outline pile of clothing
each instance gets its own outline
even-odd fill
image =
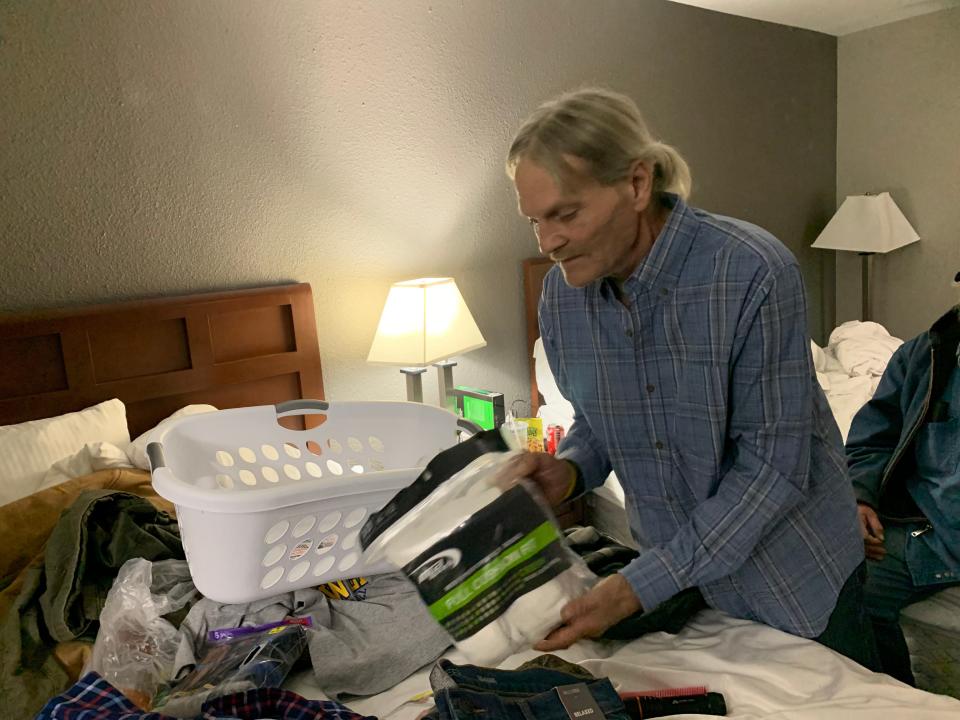
[[[101,614],[115,580],[127,562],[144,559],[160,569],[149,592],[158,597],[177,597],[176,608],[162,620],[177,629],[176,651],[167,681],[174,682],[191,671],[201,657],[208,630],[269,623],[291,616],[310,616],[304,656],[312,665],[317,684],[330,698],[345,694],[368,695],[381,692],[438,658],[450,644],[449,636],[436,624],[409,582],[401,574],[388,574],[354,581],[357,591],[342,595],[323,587],[299,590],[249,604],[226,606],[200,596],[192,586],[172,507],[153,493],[148,474],[140,470],[108,470],[41,492],[0,508],[0,541],[9,548],[0,571],[0,692],[8,718],[33,718],[49,697],[64,691],[91,662],[92,643],[98,635]],[[130,691],[130,695],[145,705],[148,699]]]

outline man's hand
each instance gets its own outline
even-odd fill
[[[561,618],[564,624],[554,630],[543,640],[534,646],[537,651],[546,652],[567,648],[582,637],[598,637],[619,621],[642,609],[640,602],[626,579],[618,572],[603,579],[592,589],[584,595],[568,603],[561,611]]]
[[[517,457],[510,469],[510,474],[515,477],[524,477],[528,478],[537,484],[551,507],[556,507],[564,502],[568,497],[572,484],[576,479],[576,470],[570,462],[558,459],[549,453],[539,452],[525,452]]]
[[[885,557],[883,526],[874,509],[864,503],[858,503],[857,508],[861,532],[864,539],[866,557],[871,560],[880,561]]]

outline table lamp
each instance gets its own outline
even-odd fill
[[[861,320],[870,320],[871,314],[870,284],[869,277],[871,256],[876,253],[884,254],[920,240],[918,235],[887,192],[876,194],[848,196],[813,244],[813,248],[857,252],[861,257],[861,289],[862,293]]]
[[[486,342],[476,324],[453,278],[422,278],[392,284],[366,361],[374,364],[401,365],[401,372],[406,375],[407,400],[423,402],[421,374],[426,371],[425,365],[432,364],[438,368],[440,406],[452,407],[452,368],[457,364],[448,358],[485,346]]]

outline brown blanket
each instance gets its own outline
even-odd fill
[[[4,548],[0,557],[0,626],[7,626],[11,612],[18,612],[15,603],[28,585],[35,582],[44,564],[46,543],[63,512],[72,506],[82,493],[89,490],[120,491],[145,498],[158,509],[173,514],[173,508],[170,503],[157,496],[151,485],[149,472],[131,469],[110,469],[91,474],[42,491],[0,507],[0,548]],[[59,643],[53,654],[59,664],[45,664],[46,669],[43,673],[52,684],[65,683],[65,687],[76,680],[90,652],[91,644],[80,641]]]

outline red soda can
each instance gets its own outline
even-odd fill
[[[546,440],[547,451],[551,454],[555,454],[558,448],[560,441],[564,435],[564,430],[562,426],[555,424],[548,425]]]
[[[555,425],[555,429],[554,433],[555,439],[555,447],[558,451],[560,442],[565,436],[565,429],[559,425]]]

